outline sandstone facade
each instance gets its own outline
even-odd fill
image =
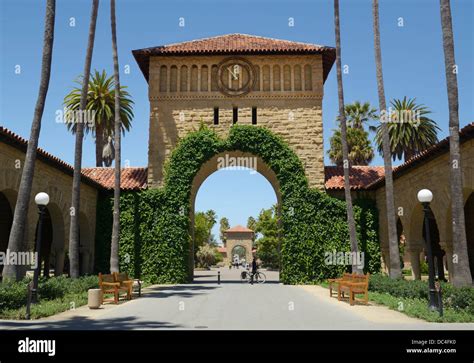
[[[62,274],[65,260],[65,254],[68,250],[69,242],[70,214],[72,183],[72,175],[44,161],[37,159],[35,166],[35,171],[27,221],[27,228],[25,232],[24,250],[32,252],[35,248],[35,236],[38,217],[38,209],[34,201],[34,196],[41,191],[49,194],[50,201],[47,207],[51,219],[52,237],[50,260],[55,269],[55,275]],[[93,273],[94,257],[94,243],[96,219],[96,208],[98,188],[83,182],[81,186],[80,241],[81,269],[83,273]],[[8,201],[8,205],[2,205],[2,211],[11,216],[14,210],[18,193],[25,153],[21,150],[0,141],[0,194]],[[2,227],[2,233],[1,248],[3,252],[8,244],[8,233],[9,227],[6,222]]]
[[[449,152],[445,151],[444,153],[416,165],[394,179],[395,206],[406,241],[405,247],[406,259],[410,261],[414,278],[420,278],[420,255],[424,249],[423,226],[423,213],[421,204],[417,200],[418,191],[425,188],[431,190],[433,194],[433,200],[430,206],[434,216],[439,236],[439,245],[445,253],[444,262],[450,276],[452,278],[453,250],[451,206],[450,173],[451,164],[449,158]],[[474,138],[461,144],[461,164],[463,180],[465,211],[465,216],[468,244],[468,250],[472,273],[474,269]],[[380,220],[380,238],[383,257],[387,266],[389,260],[385,194],[385,185],[375,191]]]
[[[322,105],[323,89],[323,69],[322,56],[318,54],[306,55],[251,55],[239,57],[251,62],[255,71],[255,83],[249,93],[241,96],[229,96],[221,93],[217,87],[217,65],[224,60],[233,58],[233,56],[150,56],[149,75],[149,90],[150,110],[148,168],[148,187],[157,187],[163,184],[163,166],[179,140],[183,138],[190,132],[198,129],[202,122],[225,138],[233,123],[233,109],[238,108],[238,124],[252,125],[252,108],[256,108],[257,116],[256,125],[266,127],[284,139],[302,160],[311,186],[324,189],[324,179]],[[215,109],[219,110],[219,122],[215,125],[214,118]]]

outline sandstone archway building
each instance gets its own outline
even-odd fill
[[[241,248],[244,253],[243,254],[237,253],[240,259],[244,258],[247,263],[251,263],[253,256],[253,249],[254,231],[246,227],[239,225],[233,227],[228,229],[224,232],[226,237],[225,249],[226,251],[226,259],[223,261],[226,265],[233,261],[236,249],[237,248]]]
[[[233,124],[264,126],[283,138],[302,160],[310,185],[338,198],[343,198],[343,170],[339,167],[324,165],[322,109],[323,85],[327,78],[335,58],[334,48],[310,44],[239,34],[228,35],[132,51],[134,56],[148,83],[150,105],[148,167],[123,168],[121,187],[124,191],[137,191],[163,185],[163,166],[178,141],[203,123],[224,137]],[[449,143],[446,139],[394,169],[395,202],[399,215],[399,234],[404,236],[406,262],[411,265],[414,278],[420,278],[420,265],[423,258],[424,243],[421,208],[415,199],[418,189],[429,188],[434,194],[432,209],[438,237],[437,241],[448,277],[452,277],[452,243],[449,178]],[[51,229],[49,258],[52,271],[57,274],[63,273],[68,247],[69,215],[72,181],[72,166],[39,148],[32,195],[40,191],[49,192],[51,200],[48,210],[51,221]],[[81,231],[81,269],[85,274],[97,270],[97,255],[106,252],[97,250],[97,246],[110,243],[110,238],[96,235],[97,224],[105,222],[96,219],[97,200],[110,193],[114,184],[113,168],[86,168],[82,170],[80,227]],[[9,130],[0,127],[0,251],[5,251],[19,184],[27,141]],[[388,248],[385,211],[383,166],[351,168],[351,187],[354,198],[364,197],[375,200],[379,211],[380,241],[384,260],[388,266]],[[460,133],[466,222],[471,273],[474,271],[474,147],[474,123],[470,123]],[[195,198],[200,186],[208,176],[219,168],[218,155],[204,164],[194,180],[191,195],[191,209],[193,214]],[[37,215],[33,201],[29,207],[28,224],[24,243],[25,249],[33,249]],[[257,170],[268,179],[280,199],[278,181],[271,169],[261,160],[257,160]],[[230,157],[253,157],[235,150]],[[241,77],[235,77],[235,65],[240,65]],[[96,241],[104,238],[108,239],[100,244]]]
[[[163,181],[163,165],[179,140],[203,123],[221,135],[226,136],[232,124],[256,125],[266,127],[287,141],[303,162],[310,185],[322,189],[324,188],[324,162],[322,112],[323,85],[335,60],[335,48],[241,34],[226,35],[163,46],[134,50],[133,54],[149,85],[150,117],[148,163],[148,187],[160,186]],[[234,72],[235,67],[241,70],[239,74]]]

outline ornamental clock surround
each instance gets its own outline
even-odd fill
[[[238,57],[231,57],[223,60],[218,66],[218,87],[220,92],[229,96],[241,96],[250,92],[253,88],[255,84],[255,72],[254,67],[251,62],[246,59]]]

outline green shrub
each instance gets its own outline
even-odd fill
[[[98,281],[97,276],[86,276],[76,279],[72,279],[61,275],[60,277],[40,278],[38,285],[38,297],[40,301],[48,301],[61,298],[68,294],[77,294],[86,291],[91,288],[96,288],[98,285]],[[26,278],[18,282],[5,282],[0,284],[0,312],[12,309],[17,309],[27,304],[27,286],[31,279],[32,278]]]
[[[429,271],[428,263],[426,261],[422,261],[420,264],[420,270],[421,274],[426,275],[428,275]]]
[[[0,283],[0,311],[10,309],[14,309],[26,304],[27,298],[27,285],[29,281],[26,278],[19,282],[6,282]]]
[[[200,246],[196,254],[197,261],[198,265],[197,266],[201,268],[207,268],[216,263],[216,259],[215,256],[216,252],[215,248],[206,244],[207,245]]]
[[[387,276],[379,274],[375,274],[370,277],[369,284],[369,290],[380,293],[387,293],[395,297],[402,298],[428,300],[429,296],[428,281],[416,280],[392,279]],[[457,310],[464,310],[470,314],[474,314],[474,288],[469,287],[457,288],[448,283],[441,283],[443,301],[443,305]]]
[[[122,193],[121,199],[120,269],[151,283],[184,283],[192,278],[192,267],[190,255],[192,241],[189,232],[190,198],[193,179],[203,164],[215,155],[227,151],[237,150],[258,156],[275,172],[280,186],[282,238],[281,243],[281,281],[288,284],[309,283],[326,278],[337,276],[351,267],[324,264],[324,252],[350,251],[345,203],[318,190],[309,188],[301,161],[282,139],[264,127],[233,125],[227,139],[220,139],[215,132],[204,127],[181,140],[165,166],[165,176],[164,187],[137,192]],[[360,250],[365,252],[365,271],[373,273],[380,270],[380,253],[377,233],[378,229],[377,212],[374,202],[359,200],[354,207]],[[110,200],[104,200],[102,204],[111,208]],[[103,263],[107,263],[108,256],[103,256]],[[110,246],[110,236],[104,239]]]

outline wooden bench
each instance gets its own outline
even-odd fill
[[[103,295],[108,294],[113,294],[114,296],[113,300],[109,300],[103,299],[103,301],[112,301],[116,304],[118,304],[119,296],[121,291],[125,291],[127,295],[127,299],[131,299],[130,289],[127,285],[123,285],[115,279],[115,274],[105,274],[99,273],[98,280],[99,278],[99,287],[102,291]]]
[[[350,305],[354,305],[356,301],[356,295],[364,294],[364,300],[363,300],[366,305],[368,304],[368,292],[369,280],[370,274],[368,273],[365,275],[353,274],[351,281],[345,280],[347,281],[340,281],[338,287],[338,300],[340,301],[343,296],[344,298],[344,293],[348,291]]]
[[[127,295],[128,299],[132,299],[134,280],[134,279],[129,278],[127,273],[126,272],[118,273],[120,272],[115,272],[113,273],[115,282],[118,282],[123,289],[127,289]]]
[[[338,290],[339,291],[339,284],[342,282],[348,282],[352,281],[352,277],[356,274],[350,273],[344,273],[342,277],[338,278],[336,278],[328,279],[329,287],[330,297],[333,297],[333,291],[336,286]],[[339,294],[339,292],[338,293],[337,297]]]

